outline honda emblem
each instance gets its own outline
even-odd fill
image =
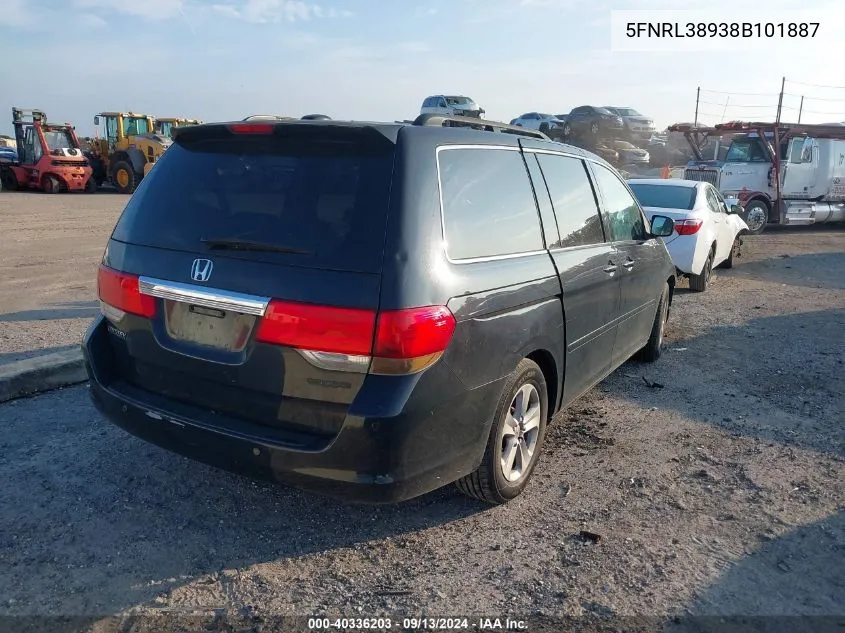
[[[191,271],[191,279],[200,282],[206,282],[210,278],[213,267],[212,261],[207,259],[195,259],[192,264]]]

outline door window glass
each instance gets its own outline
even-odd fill
[[[438,158],[443,206],[444,230],[449,257],[456,259],[466,259],[531,252],[543,249],[541,226],[532,188],[521,152],[517,151],[489,149],[450,149],[438,152]]]
[[[605,241],[601,220],[593,189],[583,161],[579,159],[560,155],[538,154],[537,158],[542,169],[550,193],[560,235],[560,241],[555,247],[568,247],[602,243]]]
[[[640,241],[647,238],[644,220],[639,205],[620,178],[609,169],[596,163],[593,167],[598,185],[601,191],[605,209],[613,241]]]

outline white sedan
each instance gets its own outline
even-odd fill
[[[510,121],[511,125],[533,129],[536,129],[545,133],[550,129],[556,127],[562,127],[564,122],[556,115],[534,112],[526,113]]]
[[[709,183],[674,179],[631,179],[629,185],[649,218],[655,215],[668,216],[674,220],[676,232],[670,237],[664,238],[664,242],[678,271],[688,277],[691,289],[700,293],[708,289],[714,267],[731,268],[739,254],[742,241],[740,236],[748,231],[748,227],[740,216],[741,207],[727,203],[718,190]]]

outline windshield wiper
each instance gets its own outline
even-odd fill
[[[295,248],[282,246],[269,243],[231,238],[201,238],[200,241],[212,249],[242,251],[258,251],[305,255],[310,255],[314,253],[304,249]]]

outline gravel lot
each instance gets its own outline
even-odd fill
[[[58,351],[78,344],[92,317],[98,310],[96,299],[96,269],[113,226],[128,197],[108,190],[104,190],[94,195],[80,194],[49,195],[30,192],[0,192],[0,363],[12,361],[48,351]]]
[[[845,616],[845,229],[815,227],[770,231],[748,240],[738,267],[719,272],[707,295],[691,294],[682,283],[671,314],[666,353],[655,365],[628,363],[559,418],[550,430],[539,470],[523,496],[503,507],[489,509],[446,489],[398,506],[372,508],[347,505],[216,471],[138,441],[103,421],[88,403],[85,386],[0,404],[0,615],[77,615],[96,620],[115,613],[233,613],[249,618],[252,625],[276,614],[531,616],[538,631],[542,616],[811,615]],[[56,196],[0,194],[0,357],[77,343],[93,311],[94,268],[123,199],[122,195]],[[100,620],[92,631],[147,631],[149,618],[131,626]],[[205,630],[200,620],[183,620],[179,630]],[[790,623],[789,631],[823,629],[816,623]],[[582,529],[602,536],[597,543],[581,539]],[[555,622],[542,630],[565,630]]]

